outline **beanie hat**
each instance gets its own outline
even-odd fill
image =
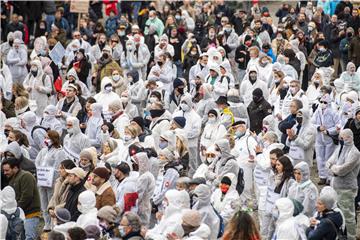
[[[93,157],[90,151],[87,150],[89,149],[83,149],[80,153],[80,158],[83,158],[89,160],[91,162],[93,162]]]
[[[131,121],[135,122],[140,126],[143,131],[144,129],[144,124],[145,126],[144,119],[142,117],[138,116],[136,117],[134,117]]]
[[[85,229],[87,239],[99,239],[100,237],[100,230],[98,226],[94,225],[89,225],[84,228],[84,231]]]
[[[99,168],[95,168],[93,171],[93,175],[94,174],[100,177],[101,178],[105,179],[107,181],[109,179],[110,175],[110,173],[108,169],[104,167],[97,167]]]
[[[212,109],[210,111],[209,109],[208,115],[211,114],[216,115],[214,116],[218,117],[218,114],[216,110]]]
[[[257,89],[253,90],[253,94],[252,92],[253,96],[262,97],[263,97],[263,93],[261,89],[259,88],[255,88]]]
[[[231,186],[231,182],[232,183],[229,177],[225,176],[224,176],[221,181],[222,184],[226,184],[230,186]]]
[[[98,211],[97,216],[99,218],[105,219],[107,221],[111,223],[114,223],[116,220],[118,214],[112,206],[104,206]]]
[[[174,89],[180,86],[184,86],[184,83],[181,79],[177,78],[176,78],[173,83],[173,87]]]
[[[65,208],[59,208],[55,209],[55,215],[57,219],[64,223],[69,222],[71,219],[71,215],[69,211]]]
[[[289,199],[293,202],[294,208],[293,216],[296,216],[300,214],[300,212],[301,214],[304,208],[302,204],[302,203],[297,200],[293,199]]]
[[[113,132],[115,128],[114,126],[111,122],[107,122],[107,121],[102,124],[105,125],[109,128],[108,129],[109,133]]]
[[[325,205],[326,209],[330,210],[334,208],[336,200],[333,195],[329,192],[321,192],[320,197],[319,195],[319,200]]]
[[[202,221],[200,213],[198,211],[190,209],[187,209],[183,211],[182,222],[189,226],[195,227],[199,227],[201,225],[201,221]]]
[[[186,124],[186,120],[185,118],[180,116],[181,117],[174,117],[173,120],[180,128],[184,128]]]
[[[360,111],[360,106],[357,106],[355,109],[355,115],[357,115]]]

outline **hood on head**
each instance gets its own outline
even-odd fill
[[[178,207],[180,207],[182,203],[183,194],[179,191],[175,189],[170,189],[165,193],[165,197],[170,205]]]
[[[134,158],[137,163],[139,167],[139,174],[141,175],[148,171],[150,171],[151,166],[150,161],[147,155],[148,154],[144,152],[140,152],[136,154],[135,153]]]
[[[302,109],[299,110],[299,112],[301,112],[303,116],[303,124],[304,124],[308,122],[310,117],[310,112],[307,110],[302,108]]]
[[[210,203],[211,190],[209,186],[205,184],[200,184],[195,188],[194,192],[197,196],[198,201],[197,208],[198,209],[205,206],[209,205]]]
[[[8,152],[14,155],[16,159],[20,159],[22,155],[21,149],[19,144],[15,141],[12,142],[8,145],[6,147],[4,151],[4,152]]]
[[[23,33],[20,31],[18,30],[14,32],[14,39],[22,40],[21,41],[22,42],[23,42],[22,39],[23,39]]]
[[[113,85],[112,84],[112,82],[111,78],[107,77],[104,77],[101,81],[101,91],[103,94],[105,90],[105,86],[109,84]]]
[[[54,117],[56,114],[57,109],[56,108],[54,105],[48,105],[44,110],[45,113],[46,111],[49,115],[50,116]]]
[[[29,112],[25,112],[22,116],[22,119],[26,126],[26,129],[30,130],[31,129],[35,126],[37,122],[37,118],[35,113],[30,111],[27,111]]]
[[[305,182],[310,179],[310,171],[309,166],[306,162],[302,161],[300,162],[294,166],[294,171],[295,169],[300,171],[302,176],[301,183]]]
[[[320,69],[317,69],[313,75],[311,80],[314,81],[316,75],[319,75],[320,76],[320,80],[323,84],[324,78],[324,71]]]
[[[256,65],[252,64],[252,66],[251,64],[248,71],[248,75],[250,72],[254,72],[258,73],[258,69],[257,69]]]
[[[65,120],[68,122],[71,122],[73,125],[74,132],[73,134],[75,135],[81,132],[79,124],[79,119],[75,117],[69,117]]]
[[[180,205],[182,209],[190,209],[190,198],[189,193],[185,190],[181,190],[180,192],[179,190],[180,195],[179,200],[180,198]]]
[[[356,72],[356,68],[354,63],[350,62],[349,61],[346,67],[346,71],[350,71],[350,68],[354,67]]]
[[[31,61],[31,65],[36,65],[36,66],[38,70],[37,76],[41,76],[43,72],[43,69],[42,64],[40,60],[34,59],[36,60]]]
[[[40,57],[40,59],[43,69],[45,69],[45,67],[49,66],[52,60],[48,57]]]
[[[67,76],[68,79],[71,75],[72,76],[75,78],[75,84],[78,80],[79,82],[79,80],[76,70],[73,68],[72,68],[68,71]]]
[[[160,43],[163,39],[163,42],[165,40],[167,44],[169,40],[168,41],[168,36],[165,34],[163,34],[160,38]]]
[[[212,85],[209,83],[204,83],[201,87],[203,91],[203,95],[204,93],[203,99],[206,100],[212,98],[211,91],[212,93]]]
[[[88,190],[85,191],[81,193],[80,194],[78,198],[78,202],[82,205],[81,206],[78,210],[82,213],[86,213],[95,208],[96,203],[96,199],[95,195],[92,191]]]
[[[267,131],[276,131],[276,123],[275,119],[273,115],[268,115],[263,119],[262,123],[263,122],[263,125],[265,125],[265,124],[264,123],[268,123],[266,125],[267,125],[269,126],[269,130],[268,128]]]
[[[71,41],[69,45],[70,45],[71,52],[72,51],[78,51],[80,49],[81,45],[79,40],[77,39],[75,39]]]
[[[17,207],[16,195],[14,189],[10,186],[6,186],[0,193],[0,209],[6,212],[7,213],[12,213],[16,211]]]
[[[326,186],[320,191],[319,198],[322,202],[328,202],[329,205],[331,204],[332,201],[333,206],[328,206],[330,208],[328,209],[333,209],[337,207],[338,195],[336,191],[330,186]],[[327,200],[329,201],[326,201]]]
[[[101,118],[101,116],[103,108],[102,104],[98,103],[93,103],[92,105],[91,103],[92,113],[92,114],[94,117]]]
[[[189,93],[185,93],[182,97],[181,99],[181,103],[183,100],[190,108],[191,110],[193,106],[192,97]]]
[[[14,40],[14,33],[13,32],[9,32],[7,35],[7,41],[11,40],[10,39]]]
[[[14,117],[10,118],[9,118],[4,121],[4,126],[6,125],[10,126],[14,129],[19,129],[20,127],[20,122],[18,118]]]
[[[218,146],[220,150],[222,155],[226,153],[229,153],[230,151],[230,145],[228,140],[226,139],[220,139],[216,141],[215,144],[216,145]]]
[[[168,147],[171,151],[175,150],[176,144],[176,136],[174,132],[175,131],[167,130],[169,131],[165,131],[162,135],[161,133],[160,137],[165,139],[168,143]]]
[[[281,198],[277,200],[276,199],[275,205],[279,211],[279,220],[285,220],[290,218],[293,217],[294,209],[294,205],[292,201],[288,198]]]

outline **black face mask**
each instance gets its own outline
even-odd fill
[[[34,77],[36,77],[38,72],[37,70],[35,71],[32,70],[31,73]]]
[[[177,90],[180,94],[184,94],[184,88],[177,88]]]
[[[344,144],[344,140],[339,140],[340,145],[343,146]]]
[[[9,40],[8,42],[11,47],[13,46],[13,44],[14,40]]]
[[[282,99],[284,99],[287,93],[288,89],[289,88],[283,88],[279,90],[281,100]]]
[[[102,49],[105,47],[105,42],[99,42],[98,44],[101,50]]]
[[[257,96],[253,96],[253,100],[255,103],[259,103],[261,101],[262,97]]]
[[[315,82],[314,83],[315,87],[318,88],[319,87],[319,83]]]
[[[299,125],[301,125],[303,121],[303,117],[296,117],[296,120]]]
[[[12,143],[12,141],[8,140],[8,144]]]
[[[5,129],[4,132],[4,134],[7,138],[9,135],[10,130]]]
[[[104,59],[107,59],[109,57],[108,53],[103,53],[102,55]]]
[[[166,110],[161,110],[155,109],[157,110],[150,110],[150,116],[153,118],[160,117],[165,111]]]
[[[55,46],[49,46],[49,48],[51,51],[54,47]]]
[[[158,64],[160,66],[164,65],[163,64],[163,62],[159,61]]]

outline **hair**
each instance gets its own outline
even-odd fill
[[[60,164],[61,165],[66,169],[71,169],[76,167],[75,163],[73,163],[75,162],[69,159],[65,159],[67,160],[63,160]]]
[[[12,132],[15,136],[16,143],[17,141],[19,145],[22,146],[22,145],[26,147],[29,147],[29,143],[28,139],[26,135],[20,131],[15,129],[14,129],[9,132]]]
[[[277,158],[279,158],[283,156],[284,154],[283,150],[279,149],[280,148],[276,148],[272,150],[271,149],[270,154],[275,154]]]
[[[18,96],[20,97],[16,97],[15,100],[15,110],[17,105],[18,109],[21,109],[27,106],[28,106],[29,102],[27,97],[23,96]]]
[[[82,90],[81,87],[79,83],[72,83],[78,88],[74,91],[76,91],[76,95],[79,96],[83,95],[82,94]]]
[[[281,193],[280,192],[284,183],[291,178],[293,178],[293,166],[290,160],[287,156],[281,156],[278,160],[281,164],[283,167],[283,173],[281,181],[281,183],[277,186],[276,187],[274,191],[277,193]]]
[[[132,232],[140,232],[141,228],[141,222],[140,217],[136,214],[132,212],[126,212],[123,217],[127,217],[126,218],[128,221],[129,226],[132,228]]]
[[[115,167],[117,169],[123,173],[123,174],[128,176],[130,172],[130,168],[128,163],[124,162],[121,162],[120,164]]]
[[[14,157],[8,157],[10,158],[5,158],[2,162],[2,166],[6,164],[8,164],[12,169],[16,167],[19,169],[20,169],[20,161]]]
[[[47,133],[48,136],[52,142],[54,147],[56,148],[60,148],[61,147],[61,143],[60,136],[58,132],[54,130],[48,130]]]
[[[26,90],[23,85],[18,83],[14,83],[12,89],[13,94],[17,97],[23,96],[27,98],[29,98],[29,94]]]
[[[86,103],[90,103],[91,104],[96,103],[96,99],[92,97],[88,97],[86,100]]]
[[[71,239],[81,240],[85,240],[87,237],[86,233],[82,228],[78,227],[76,227],[68,229],[68,235],[69,235]]]
[[[241,211],[236,212],[230,220],[225,230],[224,238],[229,239],[247,240],[250,239],[260,239],[260,235],[254,220],[247,212],[243,211],[239,210]]]
[[[128,130],[133,137],[136,137],[140,134],[137,128],[131,125],[129,125],[125,127],[125,130]],[[133,135],[134,134],[136,135]]]
[[[188,148],[185,144],[185,143],[180,137],[176,136],[176,148],[180,156],[181,157],[183,157],[187,152],[188,154]]]
[[[298,110],[303,108],[303,104],[301,100],[297,99],[293,99],[292,102],[294,102],[296,105]]]
[[[47,239],[50,240],[65,240],[65,236],[61,233],[53,230],[54,231],[49,232],[48,237]]]

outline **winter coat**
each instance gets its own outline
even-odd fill
[[[10,70],[12,77],[14,83],[22,83],[28,73],[26,66],[28,58],[27,55],[27,51],[25,47],[24,46],[20,46],[18,50],[13,47],[11,48],[7,55],[5,64],[6,63],[7,64]]]
[[[263,98],[259,103],[255,103],[254,101],[251,102],[247,108],[248,115],[249,117],[250,127],[250,131],[255,131],[258,135],[262,130],[262,123],[264,118],[272,113],[272,108],[270,104]]]
[[[111,84],[111,79],[107,77],[101,80],[101,91],[97,94],[94,97],[97,103],[98,103],[102,104],[103,108],[103,112],[107,112],[109,104],[115,100],[120,100],[120,96],[114,92],[107,93],[105,90],[105,86],[109,84]]]
[[[48,210],[53,209],[59,208],[60,207],[64,207],[69,190],[70,186],[67,179],[65,178],[65,179],[61,177],[57,178],[54,185],[54,189],[53,194],[48,204],[47,208]]]
[[[313,63],[315,67],[319,68],[322,67],[331,67],[333,64],[333,55],[331,51],[329,50],[325,50],[327,51],[321,52],[319,51],[316,56]]]
[[[317,226],[316,224],[316,228],[310,226],[307,230],[307,236],[309,240],[323,240],[321,239],[333,240],[337,239],[337,230],[338,229],[342,226],[343,222],[342,215],[338,212],[336,212],[331,210],[327,212],[322,214],[317,213],[316,218],[316,219],[320,221],[320,222]],[[333,226],[334,224],[337,229],[336,228],[335,230]]]
[[[349,61],[351,61],[356,65],[354,66],[359,67],[360,65],[360,36],[357,36],[353,38],[350,43],[348,57],[349,57]]]
[[[77,207],[78,203],[78,198],[81,193],[86,190],[83,182],[80,182],[79,184],[72,186],[70,186],[66,200],[64,207],[65,208],[71,213],[71,221],[77,221],[78,218],[81,214]]]
[[[107,181],[97,190],[95,194],[96,196],[96,207],[99,211],[102,207],[107,206],[113,206],[116,202],[115,195],[109,182]]]

